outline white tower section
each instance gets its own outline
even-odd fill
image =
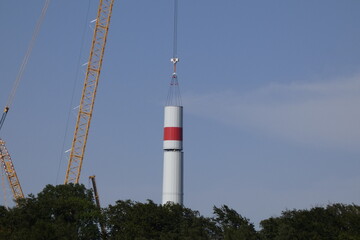
[[[182,144],[183,136],[183,108],[181,102],[181,98],[178,81],[176,70],[177,64],[180,60],[177,56],[177,10],[178,0],[174,0],[174,35],[173,56],[171,59],[173,66],[173,72],[171,79],[166,105],[164,111],[164,139],[163,146],[164,154],[163,177],[163,186],[162,203],[165,204],[169,202],[177,204],[183,205],[183,148]]]
[[[163,184],[163,188],[162,203],[165,204],[168,202],[171,202],[177,204],[183,204],[183,166],[182,137],[183,133],[182,129],[183,123],[183,106],[165,106],[164,123],[164,140],[163,147],[164,151]]]

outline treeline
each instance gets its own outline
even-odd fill
[[[157,239],[164,240],[283,240],[309,240],[313,239],[320,240],[360,240],[360,207],[356,205],[333,204],[325,207],[315,207],[309,210],[286,210],[278,217],[274,217],[261,221],[260,230],[256,230],[250,220],[242,216],[234,210],[225,205],[220,207],[214,207],[213,217],[204,217],[197,211],[178,205],[160,205],[150,201],[143,203],[131,201],[118,201],[114,204],[99,210],[94,203],[92,192],[81,185],[70,185],[47,186],[37,196],[31,195],[26,198],[18,200],[17,206],[8,209],[0,205],[0,240],[65,240],[79,239],[83,240],[102,239],[143,240]],[[102,232],[100,226],[104,226]]]

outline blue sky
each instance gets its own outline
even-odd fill
[[[211,214],[213,205],[227,204],[257,224],[262,219],[278,215],[285,209],[304,208],[336,202],[360,204],[360,60],[359,1],[306,0],[282,1],[201,0],[197,1],[179,0],[178,73],[184,106],[185,205],[207,215]],[[117,199],[151,200],[160,203],[162,187],[162,142],[163,110],[171,74],[173,0],[146,0],[128,1],[115,0],[111,24],[82,174],[81,182],[89,186],[87,177],[96,174],[102,205],[113,204]],[[47,15],[1,135],[7,143],[25,194],[37,193],[47,184],[63,183],[67,161],[62,152],[70,148],[77,110],[71,110],[67,133],[66,124],[69,109],[77,106],[80,98],[85,68],[80,66],[87,61],[92,34],[90,21],[96,18],[97,1],[52,0]],[[0,2],[1,53],[0,64],[0,106],[5,104],[23,57],[44,1],[4,0]],[[70,101],[75,81],[74,103]],[[83,31],[86,40],[82,44]],[[65,149],[62,149],[65,134]]]

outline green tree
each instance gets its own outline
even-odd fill
[[[290,210],[284,211],[280,217],[274,217],[261,221],[261,232],[260,230],[261,239],[266,240],[283,240],[287,239],[306,240],[310,239],[323,240],[360,240],[360,207],[355,205],[333,204],[326,207],[315,207],[309,210]]]
[[[117,201],[115,205],[110,205],[105,212],[107,220],[107,228],[109,231],[109,239],[136,240],[149,240],[153,239],[168,240],[179,240],[196,239],[203,240],[212,239],[211,237],[213,233],[214,226],[209,219],[202,217],[197,211],[193,211],[180,205],[173,204],[159,205],[149,200],[147,203],[141,203],[128,200],[126,201]]]
[[[11,228],[8,220],[9,218],[9,212],[4,206],[0,206],[0,239],[9,239],[10,237],[11,232]]]
[[[223,207],[218,208],[214,205],[214,213],[215,217],[213,219],[221,233],[220,238],[218,239],[231,240],[257,240],[258,238],[257,233],[252,223],[250,223],[248,219],[243,217],[234,210],[225,205],[221,206]]]
[[[92,239],[99,239],[100,235],[98,228],[98,224],[100,217],[100,211],[93,202],[92,193],[82,185],[67,184],[55,186],[48,185],[36,197],[32,195],[23,199],[19,199],[16,206],[8,211],[6,220],[10,226],[10,235],[7,239],[11,240],[24,239],[28,240],[77,239],[91,240]]]

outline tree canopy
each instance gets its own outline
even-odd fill
[[[259,238],[253,224],[247,219],[238,214],[234,209],[230,209],[227,205],[223,205],[221,208],[214,207],[214,216],[213,221],[220,230],[220,234],[219,239],[230,240],[255,240]]]
[[[10,209],[0,208],[0,216],[1,228],[0,232],[2,239],[20,239],[34,240],[71,239],[85,239],[83,240],[99,239],[100,234],[98,228],[98,224],[100,216],[100,210],[94,205],[91,191],[85,189],[84,185],[77,185],[69,184],[54,186],[48,185],[36,196],[30,195],[26,198],[17,200],[17,206]]]
[[[263,240],[276,240],[291,239],[306,240],[311,239],[344,240],[360,240],[360,206],[339,204],[334,204],[323,207],[315,207],[309,210],[290,210],[284,211],[280,217],[273,217],[260,222],[262,229],[260,232]]]
[[[57,239],[64,240],[71,239],[90,240],[94,239],[151,240],[188,240],[192,239],[201,240],[310,240],[360,240],[360,206],[354,205],[334,204],[323,207],[314,207],[308,210],[284,210],[279,217],[271,217],[260,222],[260,230],[256,230],[253,223],[226,205],[218,207],[214,206],[212,217],[204,217],[198,212],[180,205],[172,204],[157,204],[150,200],[144,203],[127,200],[119,200],[113,205],[100,209],[94,204],[93,193],[82,185],[73,184],[55,186],[47,185],[37,196],[31,195],[23,199],[19,199],[16,206],[10,209],[0,206],[0,239],[13,240],[53,240]],[[105,226],[105,235],[100,234],[100,222]]]
[[[169,204],[163,205],[159,205],[149,200],[147,203],[141,203],[128,200],[126,201],[117,201],[115,205],[111,205],[106,209],[105,214],[107,217],[107,228],[109,231],[109,239],[122,239],[126,240],[135,239],[162,239],[166,240],[187,239],[211,239],[212,229],[214,226],[209,219],[203,217],[197,212],[179,205]]]

